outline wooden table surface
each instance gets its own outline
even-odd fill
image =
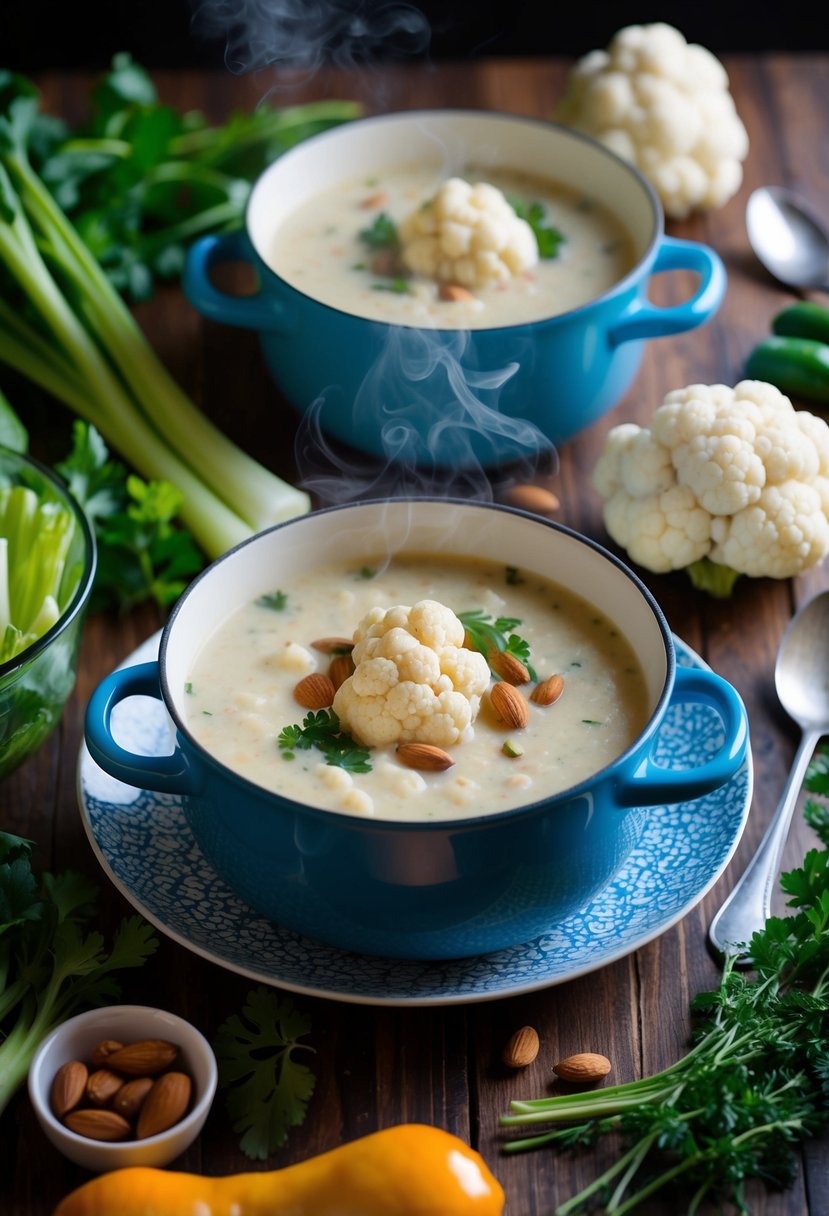
[[[691,591],[683,576],[645,576],[675,632],[739,690],[748,708],[756,783],[749,823],[734,859],[708,895],[674,927],[633,953],[591,974],[530,995],[447,1008],[378,1008],[296,996],[295,1001],[310,1015],[317,1085],[307,1119],[266,1164],[274,1169],[398,1121],[424,1121],[449,1129],[480,1149],[507,1190],[509,1216],[544,1216],[597,1174],[610,1149],[558,1160],[546,1150],[507,1158],[500,1152],[497,1119],[514,1096],[541,1096],[550,1090],[554,1060],[577,1050],[596,1049],[613,1060],[613,1079],[623,1081],[657,1070],[683,1054],[689,1029],[688,1002],[695,992],[717,985],[718,968],[706,950],[707,923],[755,848],[777,801],[796,746],[798,733],[776,702],[771,674],[779,639],[795,608],[829,584],[829,565],[794,582],[740,580],[730,601],[717,602]],[[727,264],[729,287],[719,314],[703,330],[650,342],[640,374],[622,402],[592,430],[562,447],[553,487],[561,500],[559,520],[607,544],[590,475],[609,426],[628,420],[644,422],[668,390],[690,383],[738,382],[749,349],[767,333],[773,312],[792,298],[757,267],[747,243],[743,218],[747,194],[760,183],[785,183],[829,215],[829,59],[817,55],[727,58],[733,93],[752,142],[741,191],[714,214],[666,226],[671,234],[712,244]],[[74,786],[84,707],[95,684],[159,626],[157,614],[147,607],[122,618],[94,615],[86,623],[77,687],[58,728],[43,748],[0,787],[0,824],[37,842],[36,861],[41,868],[78,868],[101,881],[101,925],[109,932],[132,908],[101,873],[82,828]],[[286,477],[296,475],[291,443],[296,420],[268,379],[253,335],[206,323],[173,286],[138,311],[140,322],[181,383],[234,438]],[[286,104],[324,96],[358,98],[370,112],[454,104],[547,117],[561,94],[568,63],[548,60],[482,61],[370,69],[363,75],[321,71],[309,79],[284,75],[272,99]],[[162,936],[159,952],[140,973],[124,976],[126,998],[166,1007],[194,1021],[209,1037],[227,1015],[240,1009],[252,984]],[[40,1132],[23,1092],[4,1117],[0,1139],[0,1210],[4,1216],[47,1216],[58,1199],[88,1176],[54,1151]],[[255,105],[271,81],[222,74],[164,73],[156,77],[162,98],[181,108],[203,108],[219,121],[232,107]],[[751,1191],[751,1212],[764,1216],[826,1216],[829,1211],[829,1144],[825,1137],[808,1145],[796,1184],[782,1195]],[[199,1140],[177,1163],[178,1168],[218,1175],[248,1168],[219,1099]],[[537,1027],[543,1043],[537,1062],[518,1076],[499,1066],[501,1046],[524,1023]],[[47,109],[80,116],[91,78],[67,76],[41,80]],[[686,296],[693,279],[676,273],[656,281],[652,295],[663,304]],[[809,831],[795,823],[784,864],[797,864],[809,842]],[[678,1206],[670,1202],[649,1210],[673,1216]]]

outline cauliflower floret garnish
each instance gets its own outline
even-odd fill
[[[652,418],[649,428],[626,423],[611,430],[593,475],[593,485],[604,500],[604,520],[609,534],[640,565],[658,573],[687,567],[695,584],[721,596],[729,593],[737,574],[788,579],[820,563],[829,553],[829,426],[819,417],[795,408],[775,386],[746,379],[733,388],[723,385],[693,385],[669,393]]]
[[[451,178],[442,184],[436,195],[403,220],[398,228],[402,260],[410,271],[428,278],[473,289],[505,281],[530,269],[537,263],[539,256],[537,241],[530,225],[518,216],[500,189],[484,182],[471,184],[460,178]]]
[[[682,34],[667,23],[628,26],[615,34],[606,51],[596,50],[579,60],[570,75],[566,93],[554,116],[560,121],[595,137],[619,155],[635,164],[654,186],[668,215],[680,219],[696,208],[711,209],[721,206],[737,192],[742,180],[742,163],[748,154],[748,137],[730,94],[725,69],[710,51],[696,44],[688,44]]]
[[[428,743],[444,748],[468,738],[491,675],[484,655],[464,648],[464,625],[450,609],[435,600],[423,600],[410,607],[372,608],[363,618],[354,634],[355,645],[352,654],[355,671],[338,689],[332,705],[343,729],[363,746],[373,747],[412,742]]]

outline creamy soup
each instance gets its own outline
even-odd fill
[[[505,810],[555,794],[592,775],[619,756],[643,730],[648,714],[647,692],[637,657],[614,624],[592,605],[535,574],[492,563],[406,554],[390,559],[367,560],[363,567],[332,565],[308,572],[241,607],[212,635],[197,656],[185,686],[186,723],[197,740],[225,765],[268,789],[307,804],[353,815],[411,821],[456,819]],[[371,608],[414,604],[425,599],[437,600],[459,614],[481,611],[493,620],[506,617],[521,620],[509,629],[529,644],[529,664],[540,682],[554,674],[563,675],[564,692],[553,704],[542,706],[529,701],[533,681],[515,690],[528,701],[529,721],[524,730],[511,729],[496,717],[486,692],[469,735],[447,750],[455,764],[445,771],[420,771],[402,766],[394,746],[367,749],[370,772],[329,764],[321,750],[280,747],[279,737],[287,726],[301,726],[309,711],[298,706],[293,690],[308,673],[327,672],[334,657],[311,645],[320,639],[348,637]]]
[[[603,204],[563,185],[524,173],[467,166],[458,174],[471,182],[485,179],[527,209],[539,203],[543,227],[556,230],[562,237],[554,257],[541,257],[533,267],[505,281],[475,289],[470,298],[442,300],[440,284],[419,274],[401,273],[390,262],[388,249],[369,242],[362,234],[387,217],[395,227],[434,196],[447,176],[445,169],[420,165],[400,165],[375,178],[355,177],[308,199],[281,223],[273,239],[268,260],[278,274],[302,292],[342,311],[385,322],[440,328],[486,328],[528,323],[568,311],[600,296],[631,270],[636,260],[631,238],[619,220]]]

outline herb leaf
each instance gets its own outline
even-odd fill
[[[388,292],[396,294],[413,294],[412,288],[409,280],[401,276],[399,276],[384,282],[372,283],[372,290]]]
[[[231,1015],[218,1029],[214,1043],[219,1069],[219,1084],[225,1091],[226,1106],[236,1132],[241,1134],[240,1147],[247,1157],[263,1161],[286,1141],[289,1129],[303,1124],[316,1079],[310,1069],[293,1058],[295,1051],[315,1049],[299,1041],[311,1031],[310,1018],[297,1009],[291,1000],[261,986],[249,992],[241,1014]]]
[[[283,611],[287,605],[288,595],[280,590],[271,593],[267,593],[258,597],[256,601],[257,605],[275,611]]]
[[[341,729],[338,716],[332,709],[312,711],[303,719],[301,726],[295,724],[284,727],[277,738],[284,759],[294,759],[293,751],[315,748],[322,752],[328,765],[343,768],[351,772],[363,773],[372,771],[369,751],[358,746],[352,738]]]
[[[399,241],[396,225],[387,213],[382,212],[375,217],[372,224],[359,232],[360,239],[371,248],[397,248]]]
[[[511,631],[517,626],[521,625],[521,618],[498,617],[493,620],[492,615],[477,609],[459,613],[458,617],[463,624],[473,648],[488,657],[493,650],[512,655],[526,666],[532,680],[537,680],[537,675],[530,663],[530,647],[528,642]]]
[[[537,201],[527,203],[520,199],[511,195],[508,200],[517,216],[527,222],[535,235],[540,257],[545,260],[554,258],[558,255],[560,246],[566,239],[558,229],[548,224],[546,220],[546,210],[543,204]]]

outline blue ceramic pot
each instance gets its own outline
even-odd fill
[[[408,958],[449,959],[498,949],[532,939],[581,908],[611,880],[639,838],[650,806],[694,799],[724,784],[741,765],[747,749],[747,721],[740,698],[730,685],[708,670],[676,668],[672,635],[654,599],[629,569],[599,546],[562,527],[518,511],[479,504],[419,499],[356,504],[297,518],[244,542],[206,570],[180,599],[163,632],[158,661],[116,671],[93,692],[86,718],[86,741],[93,759],[108,773],[129,785],[183,796],[189,824],[206,857],[237,894],[263,915],[313,938],[356,951]],[[336,560],[357,563],[381,551],[483,556],[551,578],[601,608],[625,634],[639,658],[648,688],[649,719],[639,738],[622,756],[579,786],[519,808],[455,821],[398,822],[312,808],[260,788],[223,765],[196,741],[186,725],[185,687],[195,654],[232,611],[278,584],[285,589],[300,572]],[[690,770],[666,770],[652,760],[657,732],[671,705],[681,701],[703,702],[722,718],[722,744],[703,764]],[[176,729],[172,754],[143,756],[122,749],[110,719],[117,703],[134,694],[162,698]]]
[[[457,111],[423,111],[377,117],[336,128],[299,145],[269,167],[252,189],[244,232],[203,238],[190,249],[183,284],[190,302],[212,320],[256,330],[273,379],[298,412],[314,411],[325,432],[361,451],[384,458],[396,456],[420,465],[491,466],[567,440],[607,412],[626,391],[638,370],[646,339],[688,331],[712,317],[725,293],[725,270],[717,254],[704,245],[665,236],[661,206],[649,183],[631,166],[594,140],[552,123],[493,113]],[[636,261],[631,271],[602,296],[575,310],[532,323],[466,331],[386,324],[328,306],[288,284],[268,264],[269,249],[280,220],[315,194],[353,176],[377,177],[400,161],[436,162],[446,177],[466,164],[507,166],[557,180],[609,206],[632,238]],[[693,270],[700,277],[696,292],[683,304],[660,309],[647,300],[648,283],[654,275],[673,270]],[[211,282],[211,268],[228,259],[252,264],[259,283],[257,294],[240,298],[221,291]],[[422,367],[431,363],[435,373],[424,377]]]

